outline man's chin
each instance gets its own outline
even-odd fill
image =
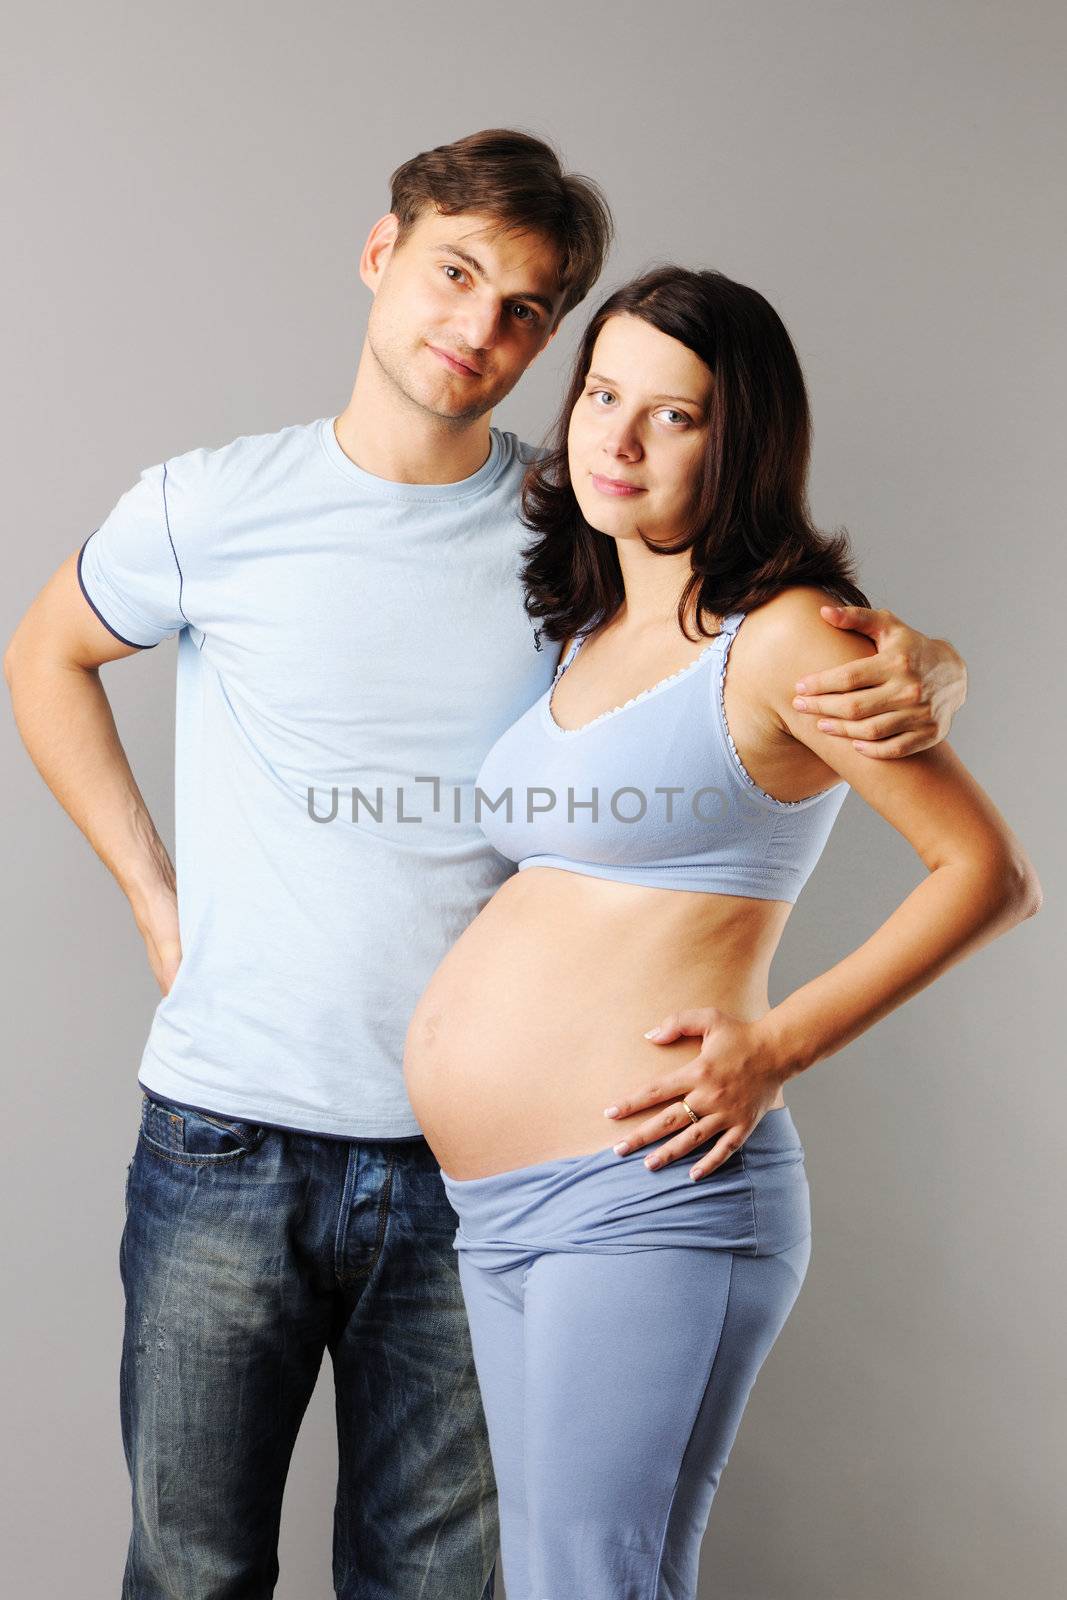
[[[415,400],[424,409],[437,417],[443,422],[458,425],[468,424],[492,411],[497,402],[496,396],[481,396],[477,400],[471,399],[464,403],[457,397],[446,396],[436,392]]]

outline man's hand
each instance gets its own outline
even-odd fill
[[[936,745],[947,737],[953,716],[966,699],[967,667],[950,642],[930,638],[906,625],[888,609],[826,605],[820,608],[823,619],[835,626],[869,636],[878,646],[877,653],[799,680],[793,707],[817,716],[820,730],[852,739],[855,748],[872,757],[888,759],[907,756]]]
[[[163,995],[169,994],[182,958],[177,901],[175,891],[167,885],[161,885],[145,896],[131,894],[129,898],[138,928],[144,940],[149,963]]]
[[[4,668],[17,725],[29,753],[44,780],[126,894],[146,947],[150,966],[164,995],[169,992],[181,959],[174,869],[131,771],[99,673],[102,665],[141,653],[141,648],[120,639],[94,615],[79,586],[76,551],[63,562],[29,607],[4,653]]]

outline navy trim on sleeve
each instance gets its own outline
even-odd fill
[[[150,645],[146,645],[133,641],[128,640],[115,629],[102,614],[88,593],[82,577],[82,557],[89,540],[100,529],[94,529],[85,541],[79,551],[77,563],[77,575],[80,588],[86,601],[101,623],[118,639],[125,644],[140,650],[155,648],[159,641]]]

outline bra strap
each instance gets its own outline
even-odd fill
[[[567,657],[568,665],[589,636],[596,632],[602,621],[602,612],[594,614],[591,620],[578,630]]]
[[[574,638],[565,656],[557,663],[556,675],[557,679],[568,668],[584,638],[584,631],[580,631]]]

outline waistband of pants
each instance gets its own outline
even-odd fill
[[[676,1133],[620,1158],[610,1145],[589,1155],[551,1160],[472,1179],[458,1180],[441,1171],[446,1194],[460,1220],[454,1245],[483,1267],[503,1269],[545,1250],[624,1252],[661,1247],[718,1248],[752,1255],[773,1254],[792,1246],[810,1233],[810,1206],[803,1147],[788,1106],[768,1110],[739,1150],[712,1172],[694,1181],[687,1176],[695,1158],[714,1147],[718,1134],[686,1155],[652,1172],[644,1164],[644,1156]]]

